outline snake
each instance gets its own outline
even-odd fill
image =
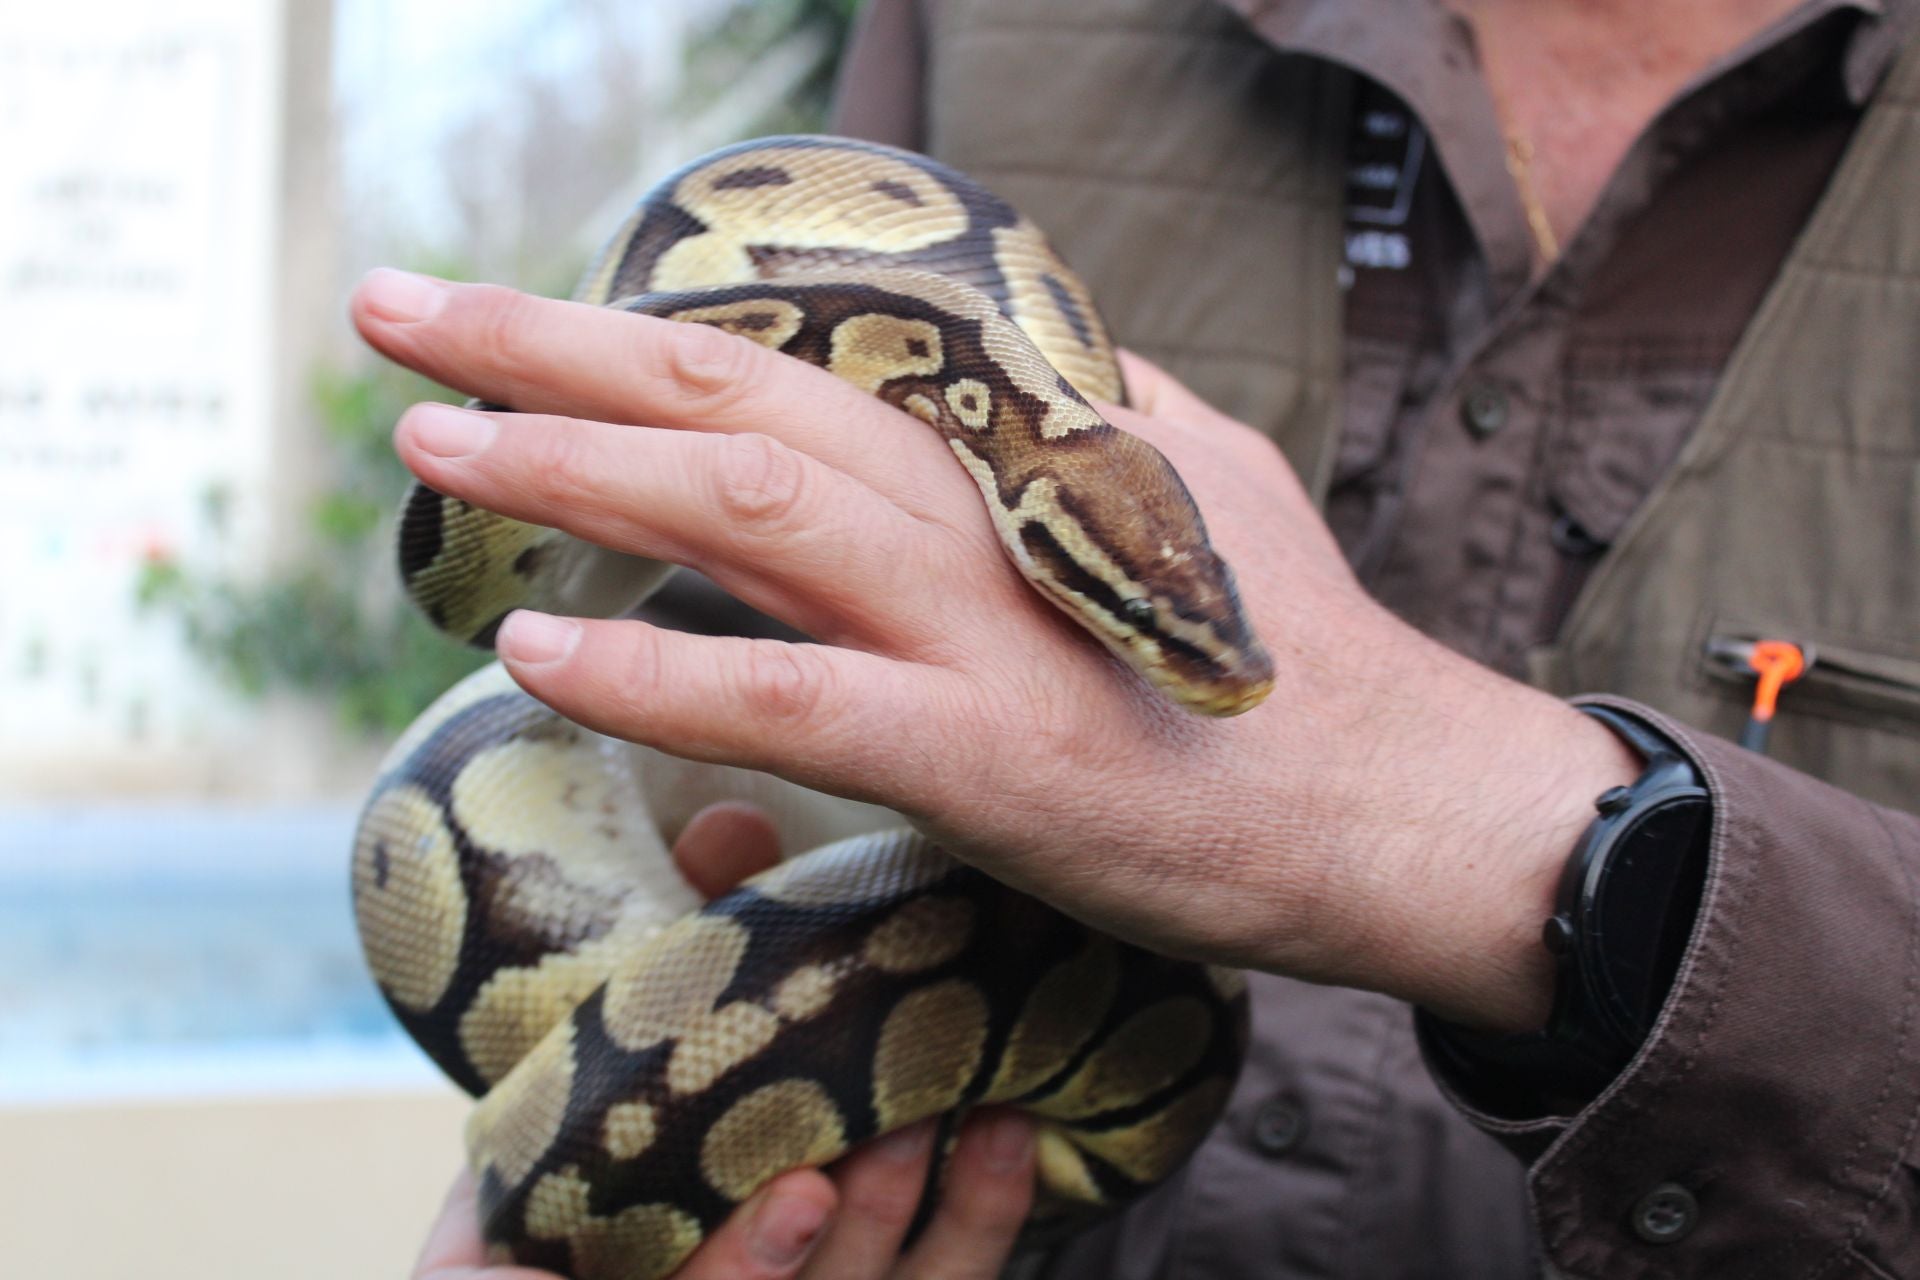
[[[688,761],[591,731],[539,703],[493,663],[441,695],[390,749],[362,811],[352,853],[352,901],[367,964],[400,1024],[453,1082],[477,1099],[465,1135],[488,1255],[582,1280],[648,1280],[669,1274],[768,1180],[931,1117],[947,1152],[960,1119],[979,1105],[1015,1106],[1036,1119],[1036,1191],[1022,1243],[1053,1241],[1140,1195],[1175,1172],[1222,1116],[1248,1042],[1245,976],[1224,967],[1162,956],[1091,927],[953,857],[888,810],[808,790],[764,773]],[[843,139],[798,136],[744,142],[693,160],[645,196],[585,273],[574,300],[718,329],[821,367],[937,431],[978,487],[1007,558],[1032,587],[1120,659],[1114,672],[1201,716],[1239,715],[1267,696],[1274,672],[1187,487],[1159,451],[1107,421],[1090,401],[1125,402],[1119,359],[1089,292],[1031,221],[969,176],[913,152]],[[672,568],[509,519],[416,483],[397,520],[403,587],[430,620],[454,639],[486,647],[516,607],[606,618],[635,608]],[[697,811],[718,800],[747,801],[771,815],[793,856],[707,903],[673,870],[669,847]],[[939,1159],[923,1192],[922,1222],[938,1195]]]

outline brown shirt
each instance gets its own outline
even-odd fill
[[[1526,651],[1553,639],[1588,569],[1649,492],[1703,412],[1719,373],[1847,143],[1859,113],[1838,71],[1859,16],[1844,5],[1813,4],[1800,30],[1668,110],[1633,151],[1602,204],[1547,277],[1529,285],[1526,230],[1516,226],[1499,135],[1484,115],[1436,116],[1431,134],[1411,107],[1377,84],[1361,88],[1350,140],[1344,430],[1325,513],[1371,593],[1423,631],[1499,670],[1521,675]],[[1375,54],[1382,77],[1397,81],[1395,58],[1417,57],[1462,83],[1433,91],[1451,99],[1478,92],[1469,59],[1444,56],[1464,39],[1454,23],[1440,22],[1435,47],[1392,44]],[[1489,164],[1500,169],[1454,186],[1446,174]]]
[[[1538,1274],[1543,1254],[1570,1275],[1920,1276],[1920,1125],[1903,1082],[1920,1076],[1920,996],[1859,977],[1920,938],[1920,825],[1711,738],[1671,726],[1708,777],[1717,815],[1713,870],[1691,951],[1653,1040],[1611,1090],[1579,1116],[1503,1119],[1470,1079],[1445,1081],[1451,1107],[1420,1062],[1406,1009],[1378,996],[1255,978],[1257,1046],[1222,1126],[1179,1179],[1040,1267],[1055,1277],[1499,1277]],[[1229,0],[1276,49],[1339,61],[1370,80],[1351,121],[1345,420],[1328,517],[1373,592],[1420,627],[1480,661],[1517,673],[1527,650],[1553,637],[1584,574],[1652,487],[1700,416],[1727,357],[1829,176],[1915,7],[1814,0],[1697,78],[1636,143],[1552,273],[1529,285],[1527,227],[1468,35],[1440,4],[1411,0],[1381,11],[1324,0]],[[910,0],[877,0],[849,61],[842,130],[914,147],[922,141],[921,9]],[[1682,1243],[1651,1245],[1640,1228],[1675,1209],[1670,1187],[1691,1188]],[[1071,57],[1071,22],[1043,35]]]
[[[1719,372],[1830,174],[1892,49],[1854,0],[1810,0],[1786,22],[1708,72],[1660,116],[1626,158],[1594,212],[1548,276],[1529,284],[1530,237],[1467,28],[1437,3],[1397,4],[1394,22],[1342,22],[1339,3],[1240,3],[1277,48],[1334,59],[1368,76],[1353,110],[1350,147],[1343,435],[1325,514],[1370,592],[1428,634],[1499,670],[1521,674],[1526,650],[1552,639],[1588,568],[1656,482],[1703,411]],[[916,9],[906,0],[878,0],[849,59],[837,124],[846,133],[921,147]]]

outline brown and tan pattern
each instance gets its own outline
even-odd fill
[[[664,856],[674,830],[704,802],[742,797],[743,772],[673,761],[568,724],[491,667],[452,689],[396,744],[364,813],[353,860],[355,906],[369,963],[398,1018],[450,1076],[478,1098],[467,1136],[491,1254],[585,1280],[664,1277],[766,1180],[918,1120],[993,1102],[1043,1117],[1033,1232],[1047,1234],[1115,1206],[1171,1172],[1218,1118],[1245,1047],[1247,999],[1231,973],[1163,958],[1101,935],[959,863],[912,831],[875,829],[892,816],[847,805],[822,829],[823,798],[766,778],[750,792],[803,853],[701,908]],[[788,138],[719,152],[670,180],[630,221],[581,288],[585,299],[726,330],[819,365],[939,430],[978,483],[1011,558],[1034,584],[1155,683],[1195,709],[1228,714],[1258,701],[1267,671],[1184,488],[1156,452],[1105,423],[1072,386],[1117,397],[1118,372],[1091,299],[1027,223],[965,178],[915,156],[829,140]],[[483,640],[516,605],[613,612],[666,572],[418,489],[403,516],[402,568],[414,597],[450,632]]]
[[[963,1103],[969,1083],[977,1075],[989,1028],[989,1013],[983,993],[973,984],[959,978],[908,992],[888,1014],[880,1032],[874,1057],[873,1107],[880,1131],[898,1128],[918,1118],[948,1111]]]
[[[1231,571],[1209,545],[1200,515],[1180,478],[1157,450],[1109,425],[1083,397],[1120,400],[1124,393],[1113,349],[1091,297],[1033,224],[969,178],[918,155],[841,139],[792,137],[742,144],[698,160],[650,194],[582,280],[576,299],[719,328],[819,366],[921,420],[946,437],[980,488],[1008,557],[1035,587],[1168,697],[1201,714],[1234,715],[1256,706],[1272,686],[1271,662],[1241,610]],[[402,513],[399,563],[409,592],[436,624],[464,641],[489,646],[507,612],[522,606],[579,616],[610,616],[636,606],[671,569],[513,521],[416,485]]]
[[[790,1078],[761,1087],[732,1105],[709,1129],[701,1152],[701,1172],[709,1185],[735,1202],[745,1199],[768,1180],[787,1169],[822,1163],[847,1148],[845,1120],[822,1084],[815,1080]]]
[[[417,1011],[429,1011],[440,1001],[454,978],[465,933],[466,905],[453,838],[431,797],[404,784],[382,790],[363,813],[357,837],[353,871],[354,903],[357,918],[369,926],[365,934],[369,963],[381,974],[386,994],[396,1003]]]
[[[648,756],[590,736],[484,673],[450,693],[387,768],[367,808],[355,858],[355,895],[367,956],[398,1017],[454,1078],[481,1098],[469,1127],[470,1159],[481,1180],[484,1228],[501,1255],[584,1279],[665,1275],[766,1179],[912,1122],[990,1102],[1018,1105],[1046,1118],[1036,1231],[1114,1206],[1169,1172],[1210,1127],[1241,1060],[1246,1000],[1209,967],[1170,961],[1103,936],[955,861],[908,830],[850,836],[788,861],[689,915],[650,914],[640,856],[660,857],[661,831],[635,832],[632,889],[616,884],[618,854],[569,823],[570,799],[644,794]],[[494,770],[522,743],[534,781],[489,792],[464,780],[469,769]],[[727,771],[679,769],[678,785],[728,794]],[[564,788],[545,776],[556,740],[579,747]],[[576,776],[585,760],[599,761],[601,778]],[[551,841],[539,841],[541,815],[551,817]]]
[[[867,963],[889,973],[914,973],[948,962],[966,948],[971,938],[974,909],[967,899],[950,897],[926,897],[910,901],[872,931],[862,952]]]

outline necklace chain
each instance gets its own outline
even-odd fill
[[[1534,150],[1529,140],[1509,130],[1505,132],[1505,162],[1520,196],[1528,227],[1544,264],[1550,264],[1557,260],[1561,248],[1546,210],[1535,188],[1532,169]]]

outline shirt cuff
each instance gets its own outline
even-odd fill
[[[1573,1116],[1515,1117],[1422,1038],[1430,1071],[1455,1107],[1526,1160],[1537,1228],[1549,1259],[1568,1276],[1920,1274],[1920,897],[1920,820],[1865,801],[1719,739],[1692,732],[1637,704],[1609,697],[1578,701],[1618,707],[1656,725],[1695,763],[1713,799],[1707,883],[1690,944],[1655,1030],[1627,1068],[1597,1099]]]

